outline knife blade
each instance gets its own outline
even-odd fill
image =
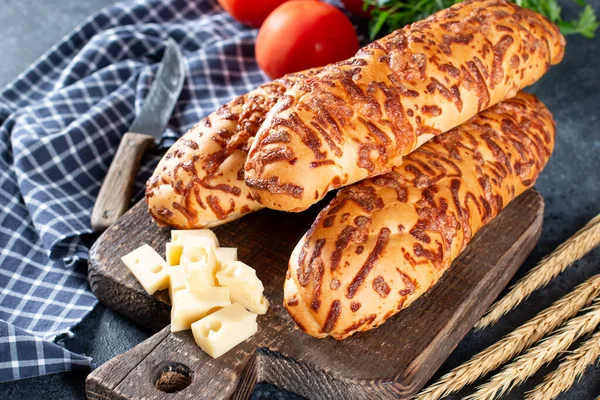
[[[182,55],[175,41],[169,40],[154,81],[145,100],[140,112],[134,120],[128,132],[142,133],[154,136],[157,142],[160,140],[170,118],[183,86],[184,80],[184,65]]]
[[[147,148],[159,142],[167,125],[182,89],[185,77],[184,60],[179,48],[174,41],[169,40],[167,44],[155,78],[140,110],[127,133],[124,134],[101,187],[91,215],[91,225],[94,231],[100,231],[104,230],[114,223],[129,207],[132,194],[133,183],[139,167],[140,160]]]

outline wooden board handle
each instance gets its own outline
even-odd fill
[[[132,194],[133,183],[138,170],[140,161],[143,154],[148,147],[154,143],[155,139],[150,135],[128,132],[122,138],[117,151],[100,190],[91,215],[91,226],[94,231],[103,231],[116,222],[118,218],[126,212],[129,207]]]

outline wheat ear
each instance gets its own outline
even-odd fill
[[[570,354],[563,359],[556,369],[545,377],[544,382],[535,387],[532,391],[528,392],[525,397],[526,400],[549,400],[554,399],[563,392],[569,389],[578,377],[580,377],[588,366],[596,362],[600,357],[600,331],[598,331],[588,340],[583,343]]]
[[[509,364],[496,374],[487,382],[480,386],[476,392],[466,397],[465,400],[491,400],[505,393],[526,380],[537,372],[543,365],[552,361],[556,356],[565,351],[579,338],[586,334],[593,332],[600,323],[600,298],[583,314],[570,320],[551,336],[545,339]]]
[[[517,282],[511,289],[509,293],[490,307],[482,318],[475,326],[476,329],[481,329],[493,324],[523,301],[532,293],[536,290],[544,286],[573,263],[581,258],[597,246],[600,245],[600,214],[598,214],[570,238],[559,246],[550,254],[545,257],[524,277]]]
[[[600,294],[600,273],[579,285],[570,293],[558,300],[549,307],[539,313],[532,319],[504,337],[496,343],[474,356],[468,361],[441,377],[439,381],[425,389],[415,397],[419,400],[435,400],[459,390],[507,362],[537,341],[560,326],[568,319],[574,316],[584,307],[590,304],[594,298]]]

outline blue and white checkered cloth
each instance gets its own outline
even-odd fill
[[[267,80],[254,62],[254,40],[256,32],[236,23],[212,0],[139,0],[114,5],[93,16],[52,49],[0,93],[0,287],[0,382],[69,370],[91,367],[91,358],[69,352],[59,342],[97,303],[87,284],[86,272],[88,251],[79,235],[91,232],[90,215],[98,191],[121,138],[139,110],[152,82],[168,38],[178,43],[186,59],[186,83],[163,140],[165,146],[207,114],[237,95],[247,92]],[[145,157],[135,191],[141,197],[144,182],[158,161],[156,157]]]

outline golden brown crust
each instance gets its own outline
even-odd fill
[[[565,42],[557,27],[540,15],[502,0],[470,0],[437,13],[426,19],[408,26],[363,48],[352,59],[325,67],[322,72],[293,86],[271,110],[256,137],[245,165],[245,179],[254,198],[264,206],[287,211],[301,211],[325,196],[327,191],[387,172],[401,163],[401,158],[431,138],[466,121],[480,111],[515,95],[518,90],[538,80],[549,67],[562,59]]]
[[[496,216],[503,207],[533,184],[550,157],[554,144],[555,126],[550,112],[532,95],[520,93],[514,98],[503,102],[447,133],[434,139],[404,158],[404,163],[391,172],[341,189],[332,201],[319,215],[309,231],[300,241],[291,257],[284,287],[284,303],[293,320],[310,335],[318,337],[331,336],[342,339],[356,332],[374,328],[408,305],[435,284],[480,228]]]
[[[251,92],[236,98],[205,118],[186,133],[170,148],[158,165],[146,186],[146,199],[150,213],[159,225],[167,225],[182,229],[213,227],[238,218],[263,207],[253,200],[243,180],[243,167],[251,140],[255,135],[269,110],[281,96],[295,81],[313,75],[317,69],[296,74],[292,74],[270,83],[265,84]]]

